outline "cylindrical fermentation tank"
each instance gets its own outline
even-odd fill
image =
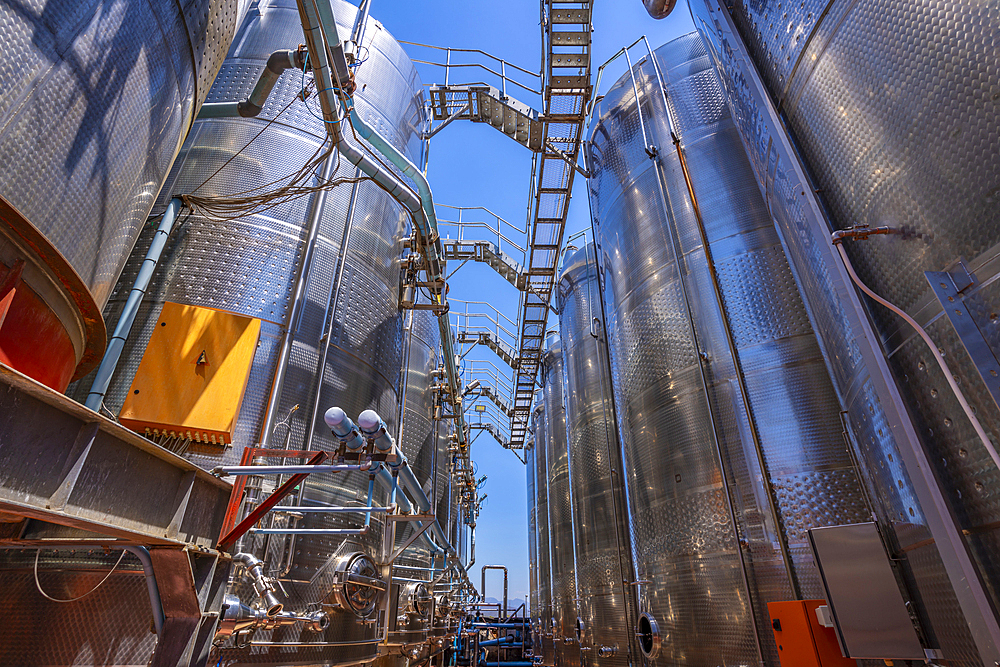
[[[566,382],[566,414],[571,474],[577,587],[582,625],[581,650],[584,665],[629,665],[635,620],[631,593],[631,550],[625,492],[621,484],[623,470],[615,420],[594,243],[589,242],[581,248],[567,251],[558,287],[558,309]],[[609,650],[614,652],[607,658],[598,654]]]
[[[533,655],[540,656],[542,652],[539,630],[538,569],[538,557],[536,511],[536,485],[535,481],[536,469],[535,441],[533,433],[526,439],[525,447],[526,492],[528,553],[529,597],[528,608],[525,615],[530,619],[531,643]]]
[[[823,598],[806,532],[809,528],[863,522],[869,515],[842,432],[838,403],[801,297],[699,35],[693,33],[666,44],[623,76],[598,105],[591,137],[591,206],[602,271],[618,415],[625,456],[637,573],[641,592],[640,609],[654,622],[639,621],[640,643],[656,664],[704,665],[779,662],[767,608],[768,601]],[[676,134],[684,161],[671,138]]]
[[[224,221],[186,212],[169,239],[105,402],[115,412],[123,403],[165,301],[219,310],[261,319],[261,330],[230,448],[192,442],[184,455],[204,468],[238,463],[245,447],[261,443],[277,448],[335,450],[340,445],[323,421],[324,410],[339,405],[352,419],[372,408],[386,421],[388,433],[398,436],[405,321],[398,308],[399,260],[408,231],[408,217],[402,207],[370,181],[348,183],[262,211]],[[202,196],[227,195],[266,185],[289,174],[315,154],[326,136],[314,96],[302,101],[303,71],[283,72],[258,117],[197,120],[158,201],[162,207],[170,197],[191,193]],[[288,612],[337,602],[334,582],[342,558],[359,552],[378,562],[385,520],[373,513],[369,533],[362,535],[247,535],[235,548],[255,553],[283,580]],[[354,100],[357,110],[416,162],[420,149],[418,133],[423,117],[421,85],[412,63],[392,36],[371,18],[363,37],[368,58],[357,68]],[[273,51],[296,48],[303,36],[295,0],[266,0],[243,23],[207,101],[228,102],[245,99]],[[282,629],[256,633],[277,642],[307,640],[318,646],[297,649],[296,661],[369,660],[376,654],[374,610],[352,610],[342,601],[323,634]],[[366,502],[370,475],[354,471],[335,475],[312,474],[289,499],[290,504],[348,505]],[[415,428],[401,441],[421,484],[429,481],[429,393],[417,391],[404,418]],[[427,382],[435,340],[423,315],[416,315],[409,378],[415,383]],[[364,514],[307,514],[297,521],[278,515],[264,523],[276,527],[359,529],[364,523]],[[219,650],[223,663],[282,662],[280,647],[226,648]],[[116,320],[143,256],[138,251],[126,268],[108,306],[109,322]],[[350,34],[357,11],[352,4],[338,0],[332,4],[341,34]],[[329,179],[355,178],[356,169],[333,153]],[[248,604],[255,594],[243,578],[233,590]],[[313,222],[316,232],[308,266],[301,266]],[[381,506],[388,502],[387,490],[375,483],[373,503]],[[301,279],[301,301],[293,319],[293,298]],[[349,646],[323,646],[323,642],[355,642]],[[274,423],[265,422],[271,402]]]
[[[439,451],[439,422],[434,419],[433,371],[437,370],[440,335],[435,315],[429,310],[410,310],[405,316],[404,332],[406,352],[403,381],[404,395],[398,440],[418,482],[426,491],[429,499],[436,498],[441,480],[438,473],[446,464]],[[397,601],[395,610],[390,609],[390,614],[395,614],[395,622],[391,617],[388,644],[416,644],[426,639],[430,622],[433,592],[432,553],[428,542],[421,540],[414,543],[396,559],[393,584],[399,588],[393,594]],[[416,526],[408,522],[397,529],[396,549],[401,548],[411,536]],[[439,522],[444,529],[446,521],[443,516]]]
[[[534,558],[537,565],[537,586],[538,612],[536,624],[543,665],[550,667],[554,664],[553,600],[549,503],[549,479],[548,446],[544,395],[536,404],[532,413],[535,467],[534,471],[535,489],[536,549]]]
[[[562,346],[557,334],[548,334],[542,361],[542,386],[545,424],[544,428],[546,453],[550,552],[552,599],[552,625],[555,664],[560,667],[579,664],[580,659],[580,646],[577,631],[578,614],[573,514],[571,492],[570,467],[566,425],[565,391],[565,375]]]
[[[991,3],[897,3],[814,0],[783,6],[765,2],[697,2],[690,3],[695,22],[705,36],[763,193],[767,198],[819,332],[844,406],[846,423],[884,535],[908,582],[910,595],[927,639],[949,660],[990,664],[1000,659],[1000,569],[994,556],[1000,540],[1000,510],[987,491],[1000,483],[997,465],[965,414],[928,347],[900,317],[858,293],[829,237],[832,231],[857,225],[888,226],[898,233],[843,244],[859,278],[875,293],[909,314],[943,352],[960,389],[994,443],[1000,430],[995,381],[997,276],[996,248],[1000,235],[995,199],[1000,189],[1000,128],[995,121],[1000,88],[995,35],[1000,28],[1000,10]],[[950,272],[954,277],[930,276],[924,272]]]
[[[0,360],[60,392],[99,361],[107,341],[101,311],[143,226],[181,145],[229,47],[248,0],[113,2],[105,0],[49,0],[0,5],[0,33],[5,65],[0,86]],[[16,289],[7,304],[8,286]]]

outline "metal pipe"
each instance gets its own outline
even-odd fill
[[[361,535],[366,534],[370,527],[366,526],[358,529],[321,529],[299,528],[251,528],[248,532],[256,534],[270,535]]]
[[[154,625],[158,638],[162,636],[165,617],[150,554],[147,548],[137,545],[121,547],[126,551],[136,556],[142,565],[147,585]]]
[[[520,641],[520,638],[512,635],[504,636],[506,637],[490,640],[480,642],[480,647],[499,647],[512,645]],[[521,628],[522,624],[516,624],[516,628]]]
[[[315,0],[297,0],[304,33],[313,61],[314,75],[318,80],[317,90],[330,136],[337,144],[341,155],[373,179],[413,214],[413,218],[424,238],[428,278],[432,282],[441,278],[442,268],[440,240],[437,235],[433,201],[427,181],[415,166],[351,111],[352,124],[378,148],[387,149],[386,157],[414,179],[427,204],[391,173],[369,159],[358,149],[343,140],[337,127],[338,105],[331,86],[324,85],[332,80],[324,44],[340,45],[336,22],[331,20],[320,23],[320,16],[324,13],[323,2],[318,8]],[[446,309],[438,318],[445,363],[452,394],[457,400],[460,383],[445,300],[440,294],[437,302]],[[464,455],[468,458],[464,416],[459,404],[455,415],[457,436]],[[435,536],[440,535],[440,527],[435,520]],[[450,545],[445,538],[442,543]]]
[[[361,436],[360,430],[354,422],[347,416],[345,411],[338,407],[331,407],[324,414],[324,421],[331,430],[333,434],[344,443],[349,450],[354,451],[360,450],[364,446],[364,442]]]
[[[370,508],[371,506],[374,491],[375,475],[371,473],[369,475],[369,481],[367,493],[367,504]],[[371,519],[371,512],[367,512],[365,519],[365,529],[369,528]]]
[[[329,104],[329,99],[332,95],[333,78],[331,73],[327,52],[319,17],[319,11],[316,0],[297,0],[297,7],[299,12],[305,40],[321,106],[322,117],[327,132],[335,142],[339,140],[339,132],[337,106]]]
[[[366,27],[372,1],[370,0],[363,0],[359,8],[351,34],[351,41],[360,46],[363,40],[364,32]]]
[[[345,102],[344,107],[349,116],[352,127],[378,151],[415,183],[418,194],[414,195],[408,188],[404,189],[394,175],[385,173],[381,167],[371,162],[359,151],[345,142],[340,141],[341,154],[371,177],[391,188],[390,192],[410,211],[424,241],[424,253],[429,283],[443,279],[443,252],[437,228],[437,222],[432,193],[428,182],[422,172],[394,146],[363,120],[353,107],[347,107]],[[460,380],[453,347],[450,324],[446,308],[438,317],[445,364],[452,394],[457,399]],[[332,45],[340,43],[335,20],[323,20],[322,26],[327,30],[326,43]],[[464,415],[459,408],[455,413],[460,445],[466,445]],[[320,90],[321,103],[332,105],[331,112],[336,113],[336,105],[331,91]],[[439,306],[446,306],[446,301],[442,293],[437,296]],[[325,19],[323,3],[320,3],[320,16]]]
[[[503,607],[500,615],[501,619],[506,618],[508,603],[508,571],[505,566],[493,565],[486,565],[481,567],[481,578],[482,594],[485,599],[486,591],[486,570],[502,570],[504,575],[503,584]]]
[[[429,184],[420,170],[376,131],[364,122],[353,107],[348,110],[353,128],[416,184],[418,192],[421,215],[405,202],[401,202],[409,209],[424,241],[423,246],[428,282],[443,280],[443,250],[438,233],[432,193]],[[452,395],[457,402],[459,394],[460,377],[456,362],[451,329],[446,307],[447,303],[443,293],[437,295],[438,306],[445,307],[443,312],[438,314],[438,319],[445,366]],[[455,409],[456,429],[461,447],[466,444],[464,415],[459,402]],[[341,142],[342,155],[373,177],[361,160],[355,162],[350,151],[344,152],[343,148],[346,144]]]
[[[85,402],[85,406],[96,412],[101,408],[113,375],[116,370],[126,341],[130,333],[142,301],[162,254],[183,203],[179,198],[173,198],[169,202],[138,273],[97,372]]]
[[[995,466],[1000,467],[1000,455],[956,382],[954,373],[950,369],[938,347],[930,337],[926,330],[904,311],[887,300],[879,296],[864,283],[857,275],[841,241],[842,237],[838,237],[835,232],[832,239],[852,280],[863,292],[877,302],[890,310],[900,317],[915,329],[932,354],[944,374],[949,386],[991,458]]]
[[[368,409],[362,412],[358,417],[357,424],[362,434],[370,440],[374,441],[375,448],[381,452],[387,452],[392,451],[395,446],[394,438],[388,432],[388,428],[384,420],[373,410]]]
[[[235,102],[209,103],[203,104],[197,118],[199,119],[233,117],[237,116],[247,118],[256,117],[261,111],[264,104],[284,70],[293,68],[302,69],[305,63],[304,53],[297,50],[280,50],[271,54],[252,91],[246,100]]]
[[[370,505],[371,493],[369,489],[369,505],[361,507],[337,506],[333,507],[311,506],[277,506],[271,509],[272,512],[302,512],[325,513],[385,513],[391,511],[393,507],[379,507]]]
[[[290,474],[331,473],[369,469],[363,464],[334,464],[332,465],[312,465],[240,466],[225,466],[214,468],[211,473],[222,476],[235,476],[281,474]]]
[[[264,574],[262,561],[250,553],[242,552],[233,555],[233,561],[243,565],[252,582],[254,590],[263,603],[268,617],[273,617],[279,614],[283,609],[283,605],[275,596],[275,587],[272,579]]]
[[[470,527],[470,561],[465,567],[466,570],[471,569],[476,562],[475,547],[476,544],[475,539],[476,525],[472,524]]]

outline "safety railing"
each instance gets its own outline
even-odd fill
[[[479,301],[465,301],[457,299],[451,299],[452,308],[450,312],[453,330],[459,340],[466,336],[477,336],[481,333],[491,334],[496,340],[516,351],[517,343],[517,331],[518,323],[487,302]]]
[[[437,203],[439,232],[444,239],[454,239],[460,241],[487,241],[496,244],[497,249],[521,264],[524,262],[527,231],[526,225],[516,225],[485,207],[462,207]]]
[[[478,49],[467,49],[437,46],[402,40],[398,41],[415,49],[408,49],[412,62],[420,64],[444,69],[444,86],[491,85],[497,84],[505,98],[507,94],[508,84],[515,88],[540,96],[542,76],[540,72],[535,72],[516,65],[504,59]],[[493,77],[491,81],[456,81],[452,73],[453,69],[463,72],[471,70],[479,70]],[[417,53],[416,49],[428,49],[435,55],[428,54],[427,59],[412,57]],[[436,56],[438,60],[430,60]]]
[[[511,369],[507,366],[502,367],[488,360],[478,359],[465,359],[461,369],[463,386],[468,387],[475,381],[479,381],[481,385],[490,387],[497,395],[506,399],[512,396],[513,386],[513,377]]]

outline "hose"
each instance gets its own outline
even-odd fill
[[[93,593],[104,584],[117,569],[124,557],[126,550],[123,549],[121,554],[118,560],[112,568],[99,583],[87,592],[77,597],[68,599],[61,599],[55,598],[46,593],[42,588],[38,576],[38,565],[41,549],[37,549],[34,561],[33,571],[35,584],[37,589],[42,596],[51,601],[58,603],[69,603],[78,601],[88,596]]]
[[[841,243],[835,243],[846,268],[853,282],[868,296],[904,319],[920,336],[927,345],[943,373],[951,389],[997,468],[1000,469],[1000,457],[993,443],[978,419],[957,383],[953,374],[937,346],[926,331],[911,317],[901,309],[878,295],[862,282],[855,272],[846,251]]]

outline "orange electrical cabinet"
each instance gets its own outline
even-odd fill
[[[219,445],[231,444],[235,423],[246,387],[260,331],[261,320],[212,309],[167,302],[162,310],[120,413],[120,422],[131,429],[153,437],[164,435]]]
[[[768,609],[772,624],[772,628],[782,667],[856,667],[856,660],[843,657],[836,636],[834,628],[821,625],[816,614],[816,608],[826,604],[826,600],[794,600],[768,603]]]

